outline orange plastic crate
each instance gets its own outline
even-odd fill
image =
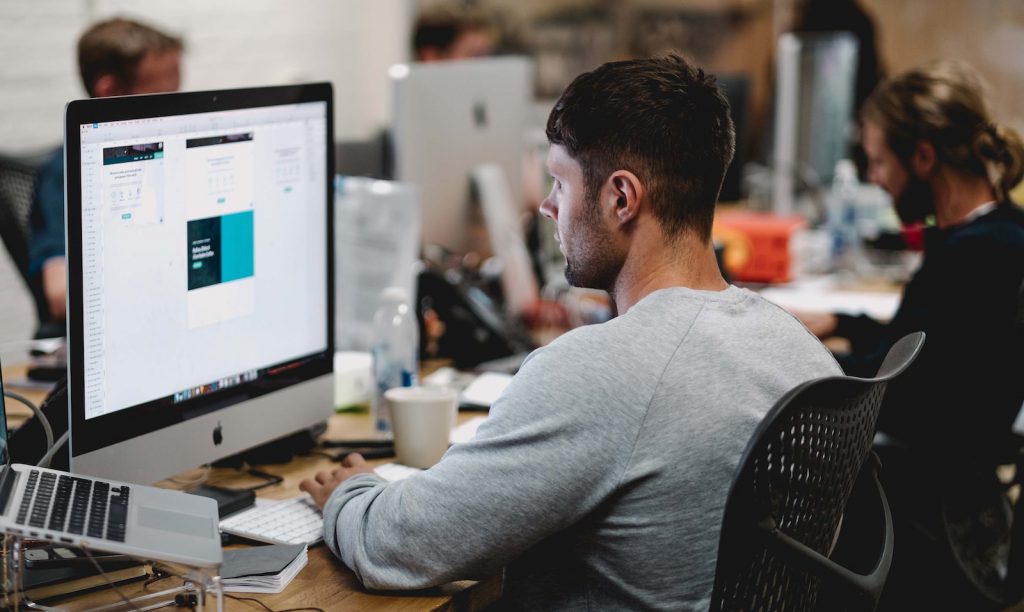
[[[793,273],[792,240],[794,234],[808,226],[804,218],[797,216],[782,216],[771,213],[743,210],[720,210],[714,215],[713,238],[725,247],[724,254],[725,267],[735,280],[753,282],[778,283],[791,281]]]

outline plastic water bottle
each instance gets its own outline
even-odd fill
[[[391,421],[384,398],[384,393],[390,388],[416,385],[418,374],[417,354],[419,345],[417,320],[406,290],[400,287],[389,287],[382,292],[381,301],[374,315],[372,353],[375,384],[372,406],[372,415],[376,430],[390,433]]]
[[[855,269],[861,256],[862,244],[857,225],[857,202],[860,186],[855,165],[850,159],[842,159],[837,163],[831,188],[827,202],[827,225],[831,234],[832,241],[831,256],[833,268],[837,270],[846,269]]]

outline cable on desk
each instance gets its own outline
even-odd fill
[[[337,453],[328,452],[324,450],[316,449],[309,451],[306,455],[313,456],[322,456],[330,459],[334,461],[341,461],[348,455],[354,453],[358,453],[365,459],[383,459],[395,457],[396,455],[393,445],[388,447],[373,447],[365,448],[357,447],[340,449]]]
[[[188,487],[197,487],[203,485],[208,481],[211,471],[211,464],[207,463],[200,466],[205,469],[201,475],[193,479],[188,479],[188,480],[171,477],[167,479],[171,482]]]
[[[41,409],[33,402],[20,394],[10,391],[4,389],[3,395],[19,402],[29,407],[39,421],[43,428],[47,443],[47,452],[54,447],[54,436],[53,431],[48,419],[43,413]],[[45,467],[40,464],[41,467]]]
[[[64,445],[67,441],[69,436],[69,431],[65,431],[57,441],[53,444],[50,447],[37,464],[37,467],[48,468],[52,459],[55,455]]]
[[[140,608],[133,603],[124,593],[110,578],[107,573],[95,558],[89,548],[85,546],[78,546],[85,554],[99,574],[111,589],[113,589],[123,602],[133,610],[140,612]]]
[[[248,475],[267,480],[266,482],[243,489],[237,489],[241,491],[255,491],[278,484],[284,481],[283,477],[260,470],[246,464],[244,464],[241,469],[242,472]]]
[[[316,607],[309,607],[291,608],[280,610],[274,610],[259,600],[251,597],[246,597],[236,596],[225,593],[225,597],[235,600],[245,602],[251,602],[257,604],[263,609],[269,612],[298,612],[302,611],[323,612],[325,611],[323,609]]]

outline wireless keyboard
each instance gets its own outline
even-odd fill
[[[257,541],[275,544],[301,544],[314,545],[323,539],[323,526],[322,515],[308,495],[269,503],[260,503],[248,509],[220,520],[220,529],[227,533]],[[392,463],[377,466],[374,471],[383,478],[390,481],[401,480],[422,470]]]
[[[242,512],[232,515],[220,521],[220,529],[227,533],[253,540],[276,544],[295,544],[302,543],[311,545],[323,540],[323,523],[321,513],[308,496],[304,496],[265,504],[258,504]]]

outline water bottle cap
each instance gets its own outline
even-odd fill
[[[857,169],[855,164],[852,160],[843,158],[838,161],[835,168],[835,176],[845,178],[857,178]]]
[[[407,290],[404,287],[392,286],[384,289],[381,295],[382,300],[389,301],[399,301],[408,303],[409,297]]]

